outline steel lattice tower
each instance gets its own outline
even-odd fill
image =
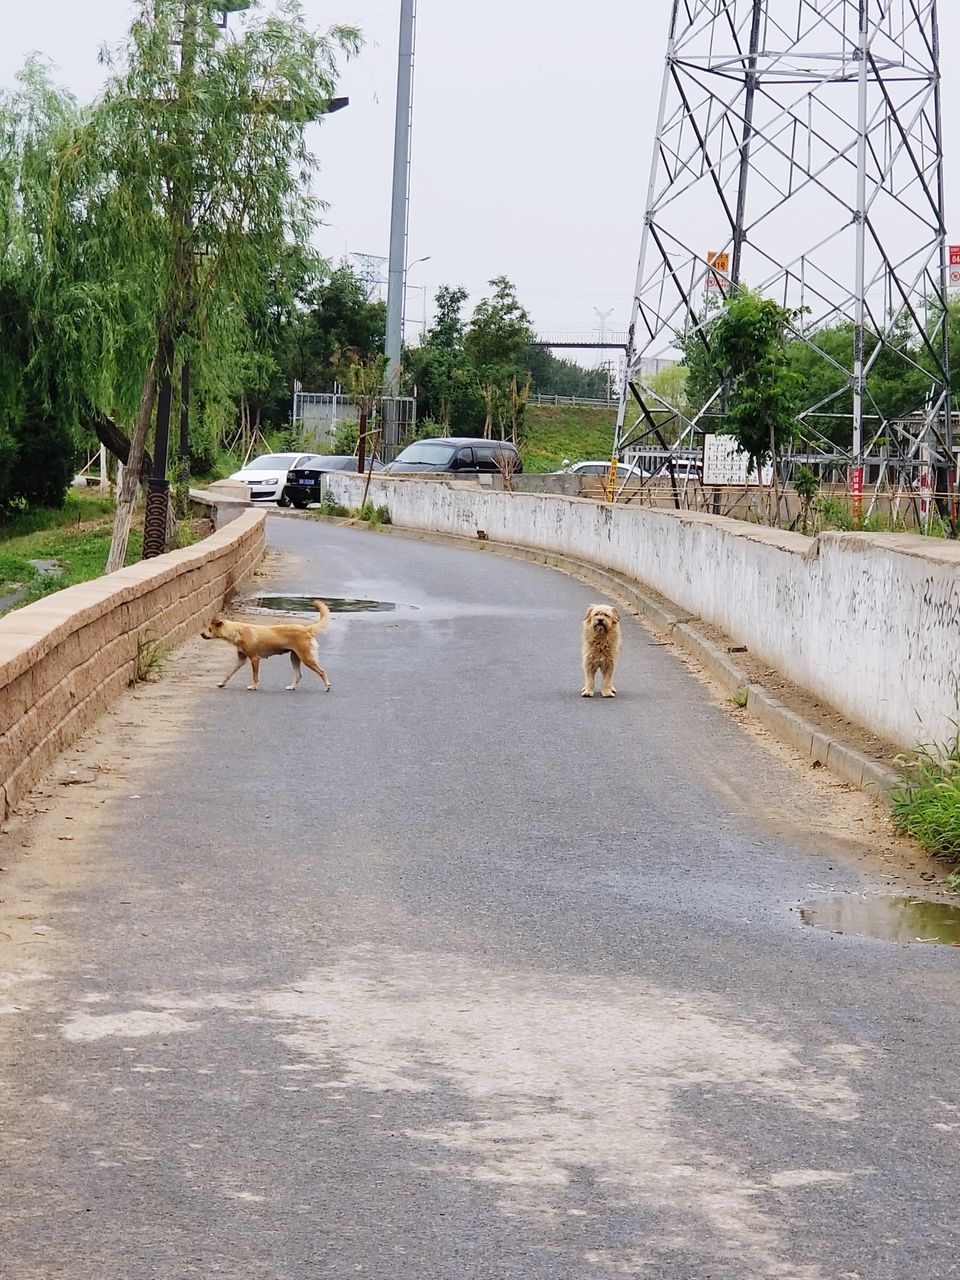
[[[673,0],[664,72],[615,444],[618,455],[653,442],[669,408],[640,372],[645,358],[673,355],[692,338],[709,345],[710,302],[729,295],[741,283],[802,312],[794,334],[827,362],[839,387],[800,411],[803,439],[836,455],[837,445],[824,440],[825,419],[849,421],[849,434],[839,453],[852,464],[853,485],[865,456],[879,449],[889,458],[912,459],[928,450],[936,464],[947,466],[952,452],[946,312],[947,282],[944,215],[937,0]],[[880,358],[902,362],[904,378],[917,387],[917,403],[893,422],[886,421],[871,392],[871,371]],[[722,407],[723,389],[718,386],[701,410],[681,419],[681,440],[691,445]],[[853,355],[848,364],[818,345],[818,330],[850,325]],[[708,270],[708,255],[720,254]]]

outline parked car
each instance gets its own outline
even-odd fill
[[[700,463],[690,459],[681,458],[673,460],[673,474],[678,485],[685,484],[689,481],[700,481],[702,472],[702,467]],[[657,479],[670,483],[670,470],[665,460],[654,473]]]
[[[314,456],[301,465],[290,469],[282,493],[285,504],[304,510],[309,503],[322,501],[323,475],[336,472],[356,472],[358,467],[358,457],[349,455]],[[372,466],[374,473],[384,471],[384,465],[374,459]],[[366,471],[371,465],[369,459],[365,464]]]
[[[507,465],[514,474],[522,473],[522,463],[516,447],[511,442],[465,437],[447,437],[417,441],[403,449],[394,461],[387,465],[386,472],[393,474],[455,473],[459,476],[498,473]]]
[[[289,505],[282,495],[289,470],[317,458],[315,454],[300,452],[267,454],[255,458],[228,478],[247,484],[250,500],[256,502],[276,502],[282,506]]]
[[[602,460],[589,460],[565,465],[561,469],[553,474],[588,476],[606,478],[609,473],[610,462]],[[633,467],[623,462],[617,464],[617,478],[622,481],[628,478],[642,478],[650,474],[639,466]]]

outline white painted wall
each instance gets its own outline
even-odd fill
[[[609,505],[587,499],[482,490],[467,484],[382,478],[372,481],[370,499],[388,505],[394,524],[475,538],[479,529],[490,539],[561,552],[625,574],[726,632],[733,640],[877,735],[909,749],[922,739],[939,743],[953,735],[958,714],[957,680],[960,675],[960,544],[913,535],[825,534],[815,539],[705,514]],[[364,482],[349,476],[330,476],[330,487],[340,501],[357,506]]]

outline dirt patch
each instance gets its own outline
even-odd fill
[[[188,526],[191,536],[196,540],[201,540],[215,532],[216,528],[215,523],[210,519],[202,517],[189,519]]]
[[[100,860],[98,832],[102,830],[107,809],[116,804],[135,810],[153,764],[176,750],[188,734],[204,730],[196,721],[196,693],[212,688],[223,675],[224,655],[219,646],[209,646],[198,638],[172,655],[163,681],[135,686],[58,760],[55,767],[0,830],[0,1004],[22,983],[32,981],[51,963],[59,941],[59,919],[71,889],[97,871]]]

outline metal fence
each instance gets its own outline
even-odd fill
[[[565,396],[537,393],[530,396],[528,403],[547,406],[556,406],[567,405],[616,409],[618,401],[615,399],[586,397],[582,396]]]
[[[296,390],[293,397],[293,426],[304,446],[328,449],[333,442],[337,429],[345,424],[359,424],[360,407],[355,398],[339,393],[321,393]],[[368,430],[381,432],[380,454],[386,460],[390,460],[416,428],[416,399],[412,397],[380,397],[375,400]]]

